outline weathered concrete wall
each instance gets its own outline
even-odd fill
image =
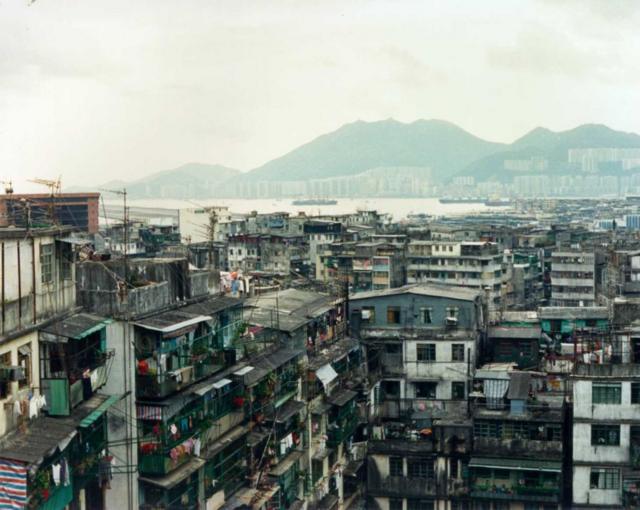
[[[2,261],[0,269],[0,306],[2,315],[0,319],[0,338],[36,324],[75,307],[75,298],[74,271],[72,266],[68,278],[64,278],[61,268],[61,243],[56,242],[54,234],[34,237],[25,237],[17,239],[3,239],[0,243],[0,260]],[[51,281],[43,281],[40,254],[42,245],[51,245]]]

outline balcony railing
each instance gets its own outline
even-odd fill
[[[436,494],[436,484],[434,479],[422,478],[413,478],[402,476],[377,476],[369,477],[368,484],[368,492],[373,496],[377,495],[380,496],[415,497],[432,496]]]
[[[513,486],[509,488],[504,488],[492,487],[488,485],[477,484],[472,486],[470,494],[472,498],[485,499],[513,500],[539,502],[546,503],[554,503],[559,501],[560,493],[560,487],[528,486]]]
[[[330,429],[327,433],[328,439],[326,445],[333,449],[353,435],[358,425],[358,417],[355,408],[353,411],[353,415],[346,420],[339,422],[337,428]]]

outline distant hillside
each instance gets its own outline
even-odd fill
[[[489,142],[476,137],[453,124],[439,120],[421,120],[408,124],[392,120],[375,122],[360,121],[346,125],[333,132],[323,135],[296,149],[249,172],[244,178],[255,180],[302,180],[318,178],[355,175],[376,167],[429,167],[436,178],[445,178],[461,170],[475,160],[503,149],[503,144]]]
[[[515,175],[537,173],[551,174],[580,172],[580,170],[568,164],[568,153],[569,149],[586,148],[640,148],[640,135],[614,130],[606,126],[598,124],[585,124],[570,130],[558,132],[539,127],[533,130],[509,145],[502,151],[479,159],[470,164],[458,174],[474,176],[477,181],[491,180],[510,181]],[[549,163],[546,171],[523,171],[505,169],[505,161],[512,160],[526,160],[531,158],[544,159]]]
[[[179,167],[154,173],[141,179],[130,182],[112,181],[98,187],[102,189],[121,189],[126,186],[129,197],[134,198],[208,198],[216,196],[220,190],[220,186],[239,175],[240,171],[219,165],[213,165],[197,163],[188,163]],[[71,188],[65,191],[82,190],[79,188]]]

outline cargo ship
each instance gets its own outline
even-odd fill
[[[292,201],[292,205],[299,206],[305,206],[326,205],[335,205],[338,203],[337,200],[331,199],[300,199]]]
[[[486,200],[481,198],[467,197],[457,198],[447,197],[438,199],[441,204],[445,204],[468,203],[482,203]]]
[[[513,202],[509,200],[493,199],[489,200],[484,201],[485,206],[496,207],[505,207],[512,206]]]

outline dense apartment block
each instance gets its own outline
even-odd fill
[[[503,286],[505,282],[505,277],[503,269],[503,254],[498,244],[489,242],[475,241],[456,242],[452,241],[429,241],[411,240],[407,247],[407,283],[415,283],[436,282],[451,285],[476,288],[488,293],[491,303],[498,305],[503,298]]]
[[[551,306],[593,306],[595,302],[595,257],[594,252],[566,250],[557,250],[552,252],[551,261]]]
[[[467,402],[479,349],[483,340],[485,315],[482,294],[474,289],[433,284],[422,284],[356,295],[351,302],[351,333],[362,341],[371,382],[370,407],[370,423],[372,438],[368,452],[367,504],[374,508],[422,508],[436,508],[436,504],[453,505],[468,499],[462,478],[470,448],[471,425]]]

